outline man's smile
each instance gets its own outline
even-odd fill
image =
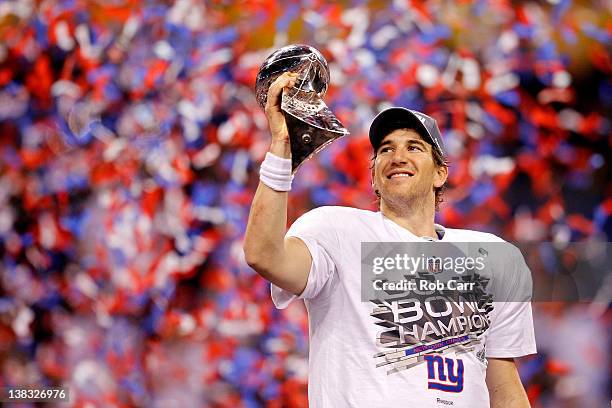
[[[407,170],[401,170],[397,169],[399,170],[394,170],[388,173],[387,175],[387,179],[391,179],[403,177],[412,177],[414,174],[414,172]]]

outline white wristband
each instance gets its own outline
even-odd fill
[[[260,167],[260,181],[264,183],[267,186],[276,191],[290,191],[293,178],[292,172],[292,163],[291,159],[285,159],[277,156],[267,151],[265,158]]]

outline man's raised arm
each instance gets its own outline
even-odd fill
[[[305,289],[312,260],[309,250],[300,239],[291,237],[285,239],[285,235],[287,220],[287,209],[288,191],[277,191],[260,181],[251,206],[244,244],[244,250],[246,262],[263,277],[279,287],[296,294],[300,294]],[[275,80],[269,88],[265,110],[272,136],[270,151],[274,156],[283,159],[291,159],[291,152],[288,131],[284,115],[280,107],[283,88],[294,86],[297,75],[292,73],[284,73]]]

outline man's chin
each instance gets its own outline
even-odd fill
[[[389,189],[382,193],[381,192],[382,199],[386,202],[390,203],[399,204],[413,201],[415,197],[414,192],[404,189],[401,190],[397,189]]]

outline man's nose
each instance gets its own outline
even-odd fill
[[[406,164],[408,161],[408,152],[403,149],[397,149],[393,152],[392,161],[395,164]]]

